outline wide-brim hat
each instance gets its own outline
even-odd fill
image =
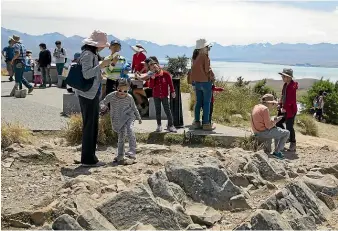
[[[17,43],[21,43],[22,41],[19,36],[15,35],[12,36],[11,37],[10,35],[9,40],[11,40]]]
[[[283,71],[278,73],[279,74],[283,76],[287,76],[288,77],[293,78],[293,70],[290,68],[284,68]]]
[[[195,49],[202,49],[206,47],[212,47],[212,43],[206,41],[208,40],[205,39],[200,39],[196,41],[196,45]]]
[[[266,94],[261,97],[261,102],[264,103],[278,104],[278,102],[277,102],[272,94]]]
[[[140,44],[136,44],[136,45],[130,47],[136,52],[143,52],[147,53],[146,49],[141,45]]]
[[[99,30],[94,30],[90,36],[82,41],[85,44],[92,46],[98,47],[100,48],[105,47],[109,47],[110,43],[108,43],[107,34]]]

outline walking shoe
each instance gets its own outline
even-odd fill
[[[284,154],[283,156],[282,152],[273,152],[273,154],[272,155],[280,159],[284,159]]]
[[[124,162],[124,156],[120,155],[119,155],[115,157],[113,161],[113,162],[122,163]]]
[[[162,126],[160,125],[158,125],[156,131],[157,132],[162,132]]]
[[[97,163],[93,164],[81,164],[82,167],[99,167],[107,165],[106,164],[106,163],[99,161]]]
[[[40,84],[39,89],[45,89],[46,87],[46,85],[41,85]]]
[[[174,126],[170,126],[169,128],[168,126],[168,131],[171,132],[176,133],[177,131],[177,130]]]
[[[296,152],[296,142],[290,142],[290,146],[288,150],[288,151],[292,152]]]
[[[201,129],[201,123],[198,121],[194,121],[196,122],[193,122],[192,127],[193,125],[193,129]]]
[[[129,150],[126,154],[127,157],[131,159],[136,159],[136,154],[134,152],[130,151]]]
[[[203,124],[203,125],[202,129],[206,131],[211,131],[215,129],[211,124]]]
[[[9,81],[11,82],[14,81],[13,77],[11,77],[13,76],[9,77]]]
[[[28,94],[32,93],[34,89],[33,87],[32,87],[28,89]]]

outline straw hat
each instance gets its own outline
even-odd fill
[[[264,103],[278,104],[278,102],[277,102],[272,94],[266,94],[261,98],[261,102]]]
[[[136,52],[143,52],[147,53],[147,52],[144,47],[140,44],[136,44],[135,46],[131,46],[132,49]]]
[[[213,45],[210,43],[206,41],[208,40],[204,39],[200,39],[196,41],[196,48],[194,49],[201,49],[206,47],[210,47]]]
[[[17,43],[21,43],[23,41],[21,41],[19,36],[15,35],[11,36],[13,37],[9,37],[9,39]]]
[[[285,76],[292,78],[293,78],[293,70],[290,68],[284,68],[282,72],[279,72],[280,75]]]
[[[110,44],[108,43],[107,34],[99,30],[94,30],[90,36],[82,41],[83,43],[88,45],[102,48],[103,47],[109,47]]]

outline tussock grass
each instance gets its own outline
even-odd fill
[[[319,132],[318,131],[318,127],[315,120],[312,116],[304,114],[302,114],[296,117],[297,121],[297,125],[301,128],[300,131],[302,134],[307,135],[314,136],[318,137]]]
[[[5,148],[15,143],[30,143],[32,140],[32,132],[20,124],[18,123],[12,123],[2,122],[1,125],[1,148]]]
[[[9,74],[6,68],[1,68],[1,76],[8,76]]]

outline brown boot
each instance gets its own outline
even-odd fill
[[[202,122],[196,121],[195,122],[194,121],[192,125],[193,129],[201,129],[202,128],[201,123]]]
[[[215,129],[211,124],[203,124],[203,128],[202,126],[203,130],[207,131],[211,131]]]

